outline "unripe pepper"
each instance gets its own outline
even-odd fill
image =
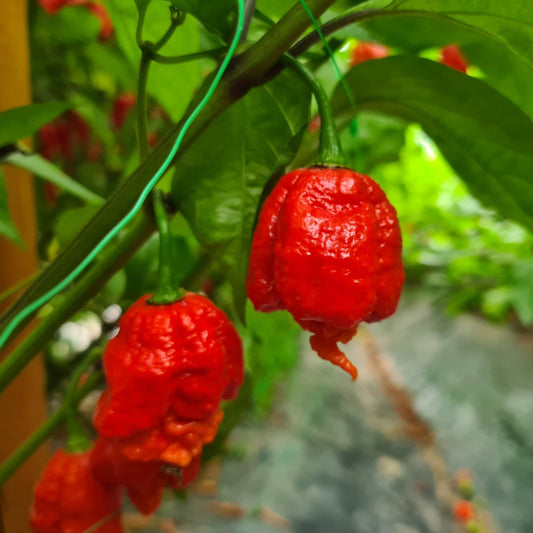
[[[149,304],[150,295],[143,296],[124,315],[119,323],[120,329],[116,337],[109,342],[103,355],[104,369],[109,386],[98,403],[95,415],[95,426],[101,434],[110,437],[127,437],[144,430],[152,428],[169,416],[185,422],[204,420],[218,411],[221,400],[234,398],[243,380],[242,343],[234,327],[225,314],[206,298],[197,294],[187,293],[180,300],[164,305]]]
[[[95,533],[122,533],[119,511],[121,506],[120,491],[118,485],[107,485],[100,482],[94,475],[90,460],[90,452],[78,453],[69,453],[59,450],[53,456],[34,489],[34,502],[31,510],[30,523],[34,533],[79,533],[90,530]]]
[[[395,310],[401,293],[404,277],[401,255],[401,236],[396,213],[378,184],[369,177],[346,168],[319,166],[292,171],[281,178],[264,204],[253,238],[247,282],[248,295],[257,310],[265,312],[287,309],[303,328],[313,333],[310,344],[319,355],[344,369],[355,379],[358,371],[337,347],[337,342],[347,342],[355,334],[360,323],[378,321],[391,315]]]

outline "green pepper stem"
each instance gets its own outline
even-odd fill
[[[13,453],[0,467],[0,487],[7,481],[28,458],[46,441],[55,429],[64,423],[67,417],[67,404],[63,402],[63,405],[53,414],[20,446]],[[85,383],[76,389],[75,401],[78,405],[85,396],[103,382],[103,375],[100,371],[90,375]]]
[[[101,357],[102,351],[101,347],[90,351],[74,371],[65,392],[64,404],[66,408],[66,414],[68,434],[67,450],[70,452],[76,452],[83,451],[89,448],[91,444],[79,422],[77,409],[78,403],[77,398],[78,384],[84,372],[97,360]]]
[[[172,303],[182,298],[186,292],[182,289],[180,289],[175,279],[172,258],[172,236],[169,222],[164,205],[163,194],[161,190],[155,189],[153,193],[153,200],[154,212],[160,236],[159,267],[158,287],[153,297],[151,298],[150,303],[160,305]]]
[[[328,165],[337,165],[341,166],[345,164],[345,160],[336,128],[335,123],[327,95],[322,86],[310,70],[295,58],[287,54],[282,57],[282,62],[295,73],[306,83],[313,93],[317,102],[318,110],[321,121],[320,132],[319,155],[318,163]]]

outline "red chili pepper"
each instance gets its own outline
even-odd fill
[[[41,154],[47,159],[52,160],[61,157],[64,161],[68,162],[72,160],[75,153],[87,147],[90,137],[90,128],[84,119],[77,112],[70,112],[49,123],[42,127],[39,131],[39,141]]]
[[[318,355],[339,366],[356,378],[358,371],[337,347],[337,342],[347,342],[355,333],[360,323],[378,321],[392,314],[395,310],[401,293],[404,277],[401,255],[401,236],[396,213],[378,184],[368,177],[345,168],[333,167],[313,167],[294,170],[281,178],[264,204],[253,239],[247,282],[248,295],[256,309],[267,313],[286,308],[303,328],[313,333],[311,345]]]
[[[457,521],[466,523],[473,519],[475,514],[475,510],[473,505],[470,501],[464,500],[460,500],[455,503],[453,508],[453,512],[454,516]]]
[[[143,296],[124,314],[119,323],[120,329],[116,337],[108,343],[103,356],[104,368],[109,386],[98,403],[95,415],[95,425],[101,434],[111,437],[126,437],[134,433],[151,428],[168,416],[187,421],[202,420],[217,412],[222,399],[233,399],[243,379],[242,343],[234,327],[225,314],[206,298],[197,294],[187,293],[182,299],[168,305],[153,305],[149,303],[150,295]]]
[[[97,480],[92,471],[89,452],[70,454],[59,449],[53,456],[34,489],[34,502],[31,511],[30,523],[34,533],[80,533],[90,529],[96,533],[122,533],[119,511],[121,506],[119,486],[113,485],[106,485]]]
[[[120,130],[124,125],[132,108],[135,104],[136,100],[136,94],[132,92],[127,92],[118,96],[114,101],[110,119],[111,125],[115,130]]]
[[[98,19],[100,23],[99,38],[100,41],[105,41],[110,39],[113,35],[114,30],[112,21],[104,5],[99,3],[88,1],[86,5],[87,10],[91,13]]]
[[[385,46],[377,43],[361,41],[353,48],[350,64],[352,67],[365,61],[382,58],[389,55],[389,49]]]
[[[460,49],[457,45],[449,45],[441,49],[440,53],[439,62],[452,68],[462,73],[466,73],[469,65],[467,60],[462,53]]]
[[[202,421],[191,421],[180,419],[170,412],[163,420],[149,429],[132,434],[126,437],[111,439],[119,452],[132,461],[156,461],[184,468],[188,466],[194,458],[201,454],[203,446],[213,441],[216,435],[219,425],[223,418],[223,413],[220,409]]]

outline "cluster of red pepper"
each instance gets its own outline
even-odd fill
[[[35,499],[30,523],[35,533],[80,532],[91,526],[95,532],[120,533],[120,489],[125,488],[133,504],[144,514],[150,514],[158,508],[165,485],[179,490],[187,487],[198,475],[203,446],[213,441],[223,416],[220,403],[235,397],[244,378],[242,343],[234,327],[225,314],[206,298],[198,294],[186,293],[182,298],[171,304],[156,305],[150,302],[150,295],[143,296],[122,317],[118,334],[108,343],[103,356],[104,369],[108,385],[97,405],[94,421],[99,437],[88,452],[70,454],[60,450],[52,458],[35,489]]]

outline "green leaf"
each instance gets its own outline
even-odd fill
[[[61,212],[55,224],[55,234],[61,249],[65,248],[73,239],[81,229],[95,214],[97,210],[97,207],[93,205],[86,206],[67,209]]]
[[[3,173],[0,167],[0,234],[15,242],[17,245],[22,246],[24,245],[18,230],[13,221],[9,210],[8,203],[7,190]]]
[[[393,0],[382,13],[393,12],[398,15],[407,14],[435,18],[440,18],[457,23],[488,35],[503,44],[511,50],[533,70],[533,3],[524,1],[504,2],[497,0]]]
[[[179,119],[188,105],[200,79],[198,67],[193,62],[175,65],[151,64],[147,87],[148,93],[160,103],[175,121]],[[106,5],[113,22],[117,40],[132,68],[132,73],[138,70],[140,62],[141,53],[137,46],[135,36],[135,30],[137,18],[137,9],[134,2],[130,0],[110,0]],[[199,36],[197,22],[190,18],[178,27],[169,42],[163,47],[162,52],[166,55],[172,56],[191,53],[198,51]],[[144,25],[143,39],[156,42],[166,31],[170,24],[169,1],[153,0],[149,8]]]
[[[189,222],[199,241],[205,246],[212,249],[224,248],[222,260],[228,270],[228,276],[233,288],[236,308],[242,318],[246,298],[244,283],[253,228],[259,202],[265,186],[273,174],[277,173],[295,157],[302,132],[308,121],[310,94],[306,86],[292,74],[284,73],[272,82],[249,93],[245,98],[212,124],[178,163],[173,186],[173,195],[181,211]]]
[[[86,188],[66,174],[54,164],[37,154],[26,154],[19,152],[14,152],[3,158],[3,163],[26,169],[44,180],[54,184],[61,189],[83,200],[89,204],[96,205],[103,205],[104,199]]]
[[[354,94],[358,110],[373,110],[420,124],[437,145],[444,156],[473,193],[484,203],[497,209],[503,215],[533,230],[533,183],[530,178],[533,165],[533,123],[525,114],[507,99],[481,81],[461,74],[445,66],[423,59],[398,56],[362,63],[348,72],[346,79]],[[338,85],[333,96],[334,113],[341,115],[352,115],[343,87]]]
[[[70,104],[62,102],[52,102],[41,104],[33,104],[12,109],[7,110],[0,113],[0,146],[4,146],[29,136],[33,134],[41,127],[54,119],[70,107]]]
[[[206,0],[170,0],[175,7],[190,14],[199,20],[204,25],[207,30],[220,36],[227,42],[234,32],[237,15],[237,4],[236,0],[218,0],[210,2],[206,2]]]
[[[258,10],[265,14],[267,16],[274,20],[277,20],[287,13],[291,6],[286,0],[257,0],[256,6]]]

